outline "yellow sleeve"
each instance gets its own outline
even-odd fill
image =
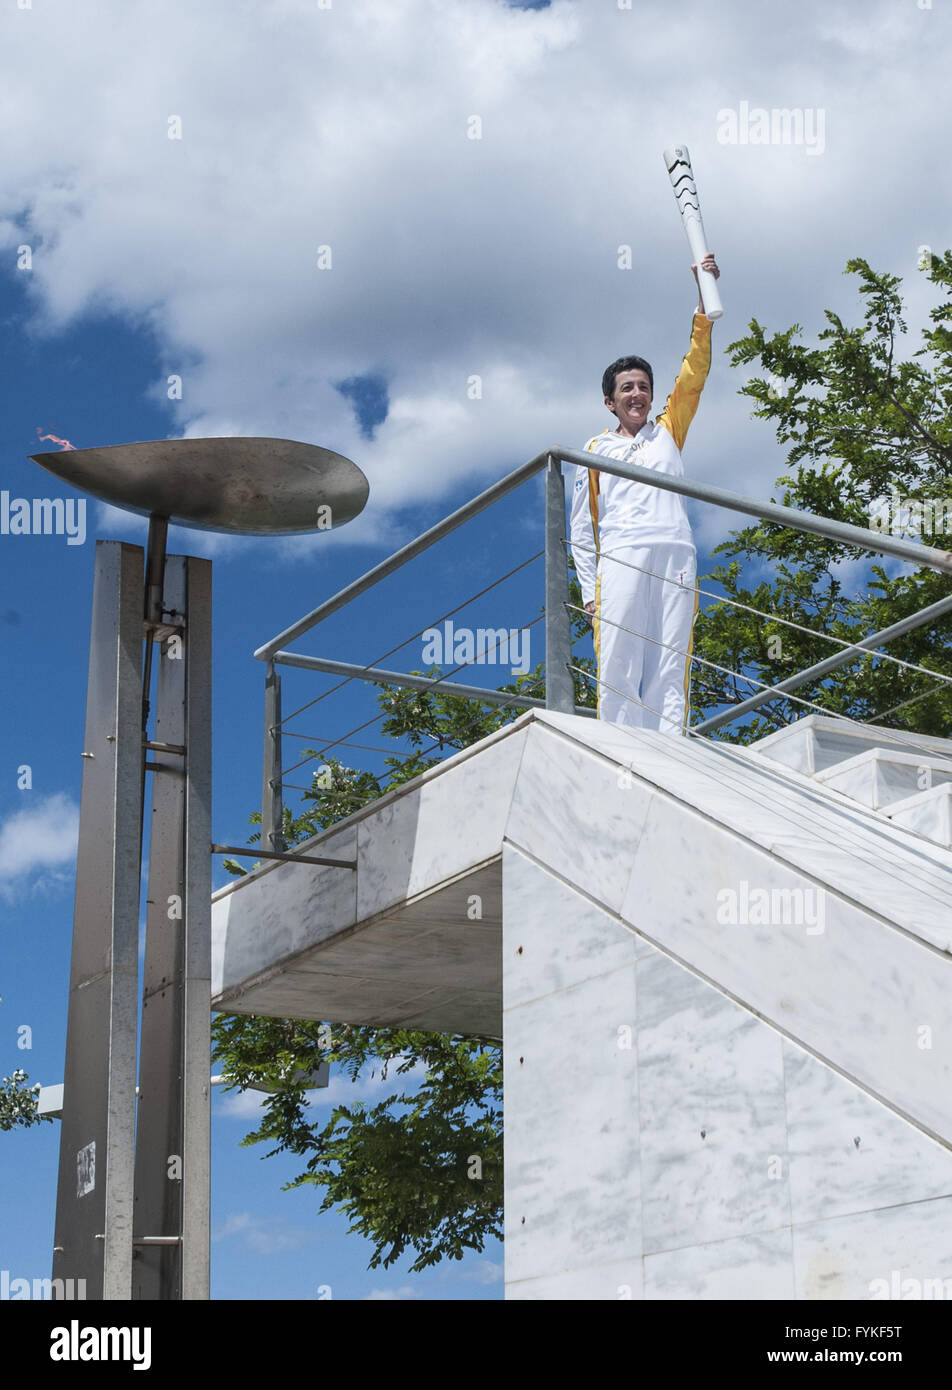
[[[702,313],[694,313],[690,346],[684,359],[673,389],[657,422],[665,427],[672,436],[678,448],[682,448],[699,402],[700,394],[708,374],[711,362],[711,336],[712,322]]]

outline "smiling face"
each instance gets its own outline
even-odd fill
[[[617,416],[620,433],[635,436],[647,422],[652,396],[651,382],[646,372],[639,368],[618,373],[612,397],[605,396],[605,404]]]

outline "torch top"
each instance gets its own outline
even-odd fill
[[[263,437],[214,437],[160,440],[32,455],[33,460],[62,480],[106,502],[137,513],[168,518],[173,524],[218,532],[264,535],[283,535],[337,527],[359,515],[369,496],[368,480],[357,465],[332,450],[296,441]]]

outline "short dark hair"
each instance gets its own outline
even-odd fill
[[[638,369],[644,371],[649,380],[652,397],[654,389],[652,368],[646,360],[638,356],[626,356],[618,359],[605,370],[602,380],[602,391],[603,397],[613,398],[617,375],[621,372]]]

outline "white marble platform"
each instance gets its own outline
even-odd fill
[[[302,851],[354,859],[358,869],[270,864],[214,896],[213,1007],[227,1011],[503,1036],[506,1073],[507,1279],[511,1298],[849,1297],[906,1249],[918,1269],[941,1255],[919,1213],[952,1200],[948,1166],[952,1132],[952,852],[793,767],[732,745],[631,730],[573,716],[534,711],[300,847]],[[875,1243],[876,1212],[912,1212],[883,1243]]]
[[[299,847],[301,852],[359,862],[359,870],[271,862],[212,895],[212,1007],[232,1012],[501,1036],[501,889],[498,862],[503,830],[527,729],[512,726],[479,744],[479,752],[466,750],[407,786],[361,810]]]
[[[906,752],[876,747],[830,766],[815,775],[817,782],[842,793],[854,800],[873,809],[882,809],[932,787],[952,783],[952,761],[936,757],[928,752]]]
[[[732,747],[627,730],[573,716],[533,712],[301,847],[357,860],[358,871],[283,864],[264,869],[217,894],[213,903],[213,987],[215,1008],[320,1019],[499,1033],[502,1007],[498,959],[500,856],[504,841],[519,848],[625,924],[930,1131],[952,1138],[952,1019],[946,1029],[948,952],[952,946],[952,854],[831,791]],[[751,893],[780,903],[779,919],[770,926],[750,911]],[[914,1031],[919,1022],[935,1023],[936,1045],[925,1058],[917,1051]],[[738,921],[721,920],[733,896]],[[788,906],[803,920],[784,921]]]
[[[925,791],[919,792],[903,800],[893,803],[886,808],[886,813],[894,823],[909,829],[941,846],[952,848],[952,785],[942,784]]]
[[[754,746],[758,754],[780,762],[808,775],[813,775],[837,763],[874,748],[884,746],[900,751],[910,751],[952,760],[952,740],[905,731],[856,723],[829,716],[811,714],[791,723],[787,727],[761,739]]]

